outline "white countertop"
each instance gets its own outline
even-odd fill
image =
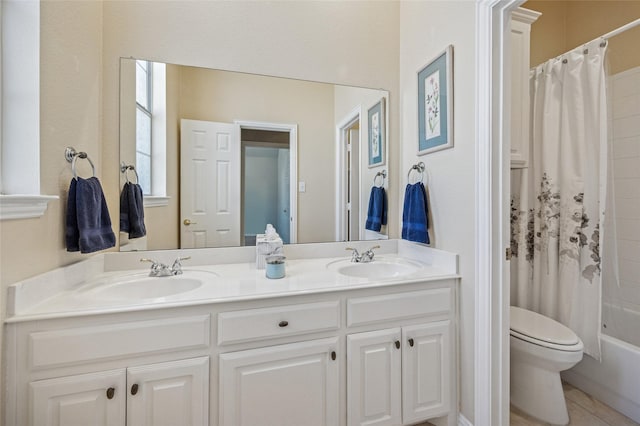
[[[409,262],[420,267],[405,276],[373,279],[344,275],[336,270],[335,265],[349,265],[349,257],[344,255],[345,243],[307,244],[300,248],[291,246],[284,249],[287,256],[285,277],[280,279],[266,279],[265,269],[256,269],[255,261],[207,264],[205,259],[194,259],[183,266],[184,275],[176,277],[154,277],[149,280],[158,280],[159,284],[168,285],[170,280],[197,276],[202,278],[203,285],[186,292],[164,297],[126,299],[106,297],[95,291],[102,285],[133,277],[145,277],[150,272],[148,268],[139,268],[141,253],[109,253],[14,284],[8,288],[8,316],[5,322],[14,322],[186,306],[259,299],[395,285],[458,278],[456,255],[405,241],[390,240],[376,243],[383,246],[373,262]],[[184,255],[184,251],[162,251],[165,257]],[[238,252],[241,260],[248,253],[247,248],[241,248]],[[309,257],[314,252],[320,255],[335,254],[327,257]],[[224,249],[228,257],[232,249]],[[145,252],[143,257],[154,257]],[[99,258],[108,255],[109,259]]]

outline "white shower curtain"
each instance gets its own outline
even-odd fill
[[[599,340],[601,309],[600,241],[602,237],[606,190],[607,128],[604,59],[606,48],[597,41],[545,63],[531,71],[531,145],[529,167],[512,171],[512,249],[516,257],[512,263],[512,304],[535,311],[559,321],[575,331],[584,343],[586,353],[600,359]]]

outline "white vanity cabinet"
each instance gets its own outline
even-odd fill
[[[5,328],[7,340],[13,349],[6,353],[7,383],[5,424],[34,426],[55,425],[170,425],[201,426],[209,423],[211,315],[201,309],[125,313],[72,318],[61,318],[12,324]]]
[[[348,425],[391,425],[410,424],[447,414],[450,409],[450,371],[452,354],[450,348],[450,320],[411,326],[352,334],[347,336],[347,399]]]
[[[98,426],[151,425],[205,425],[208,421],[209,357],[162,363],[109,371],[62,377],[31,382],[29,386],[30,398],[30,425],[36,426],[73,425],[81,426],[92,425]]]
[[[124,426],[126,422],[126,372],[122,370],[115,370],[102,372],[56,378],[32,382],[29,385],[29,425],[35,425],[52,426],[57,425],[80,426],[88,425],[103,426]]]
[[[347,325],[352,329],[376,329],[347,335],[347,409],[348,425],[390,425],[411,424],[451,413],[451,401],[455,400],[455,387],[452,382],[456,356],[455,344],[451,338],[455,308],[454,286],[443,287],[363,297],[348,298],[346,302]],[[391,328],[381,327],[396,323],[396,327]]]
[[[279,426],[408,425],[428,420],[451,426],[458,424],[456,357],[456,276],[438,279],[270,297],[208,301],[192,305],[122,311],[9,322],[5,327],[6,343],[5,425],[125,425],[236,426],[275,425]]]
[[[266,425],[291,426],[319,426],[340,424],[339,407],[339,366],[344,356],[338,357],[338,338],[329,338],[229,353],[220,355],[220,396],[219,417],[221,426],[243,426]]]
[[[127,368],[127,425],[144,426],[170,426],[174,425],[195,426],[208,424],[209,404],[209,356],[191,359]]]
[[[240,426],[267,425],[289,426],[340,425],[339,402],[339,371],[344,355],[336,335],[341,326],[341,302],[338,298],[329,296],[329,300],[281,305],[223,312],[218,314],[218,342],[222,351],[232,350],[219,356],[219,426]],[[241,343],[258,348],[234,351],[227,347]],[[273,345],[274,339],[286,339],[290,343]],[[329,338],[313,339],[318,333],[331,334]]]

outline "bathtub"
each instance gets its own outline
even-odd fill
[[[573,368],[562,373],[562,378],[574,386],[582,390],[634,420],[640,423],[640,348],[610,336],[602,335],[601,339],[602,363],[586,355],[582,361]]]

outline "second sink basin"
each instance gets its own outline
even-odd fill
[[[93,285],[87,290],[91,297],[104,299],[115,300],[127,299],[128,300],[139,300],[163,298],[176,295],[194,290],[205,284],[207,280],[218,275],[214,273],[205,271],[186,271],[181,275],[162,277],[149,277],[147,273],[138,273],[126,275],[119,277],[113,277]]]
[[[420,263],[405,259],[395,258],[377,258],[372,261],[367,263],[354,263],[349,260],[341,260],[330,262],[327,266],[329,269],[334,270],[340,274],[351,277],[373,279],[382,279],[397,278],[412,274],[416,272],[423,267]]]

